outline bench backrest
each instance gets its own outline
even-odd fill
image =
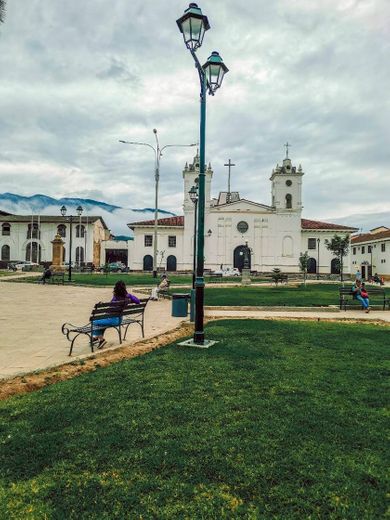
[[[381,295],[385,296],[385,291],[383,288],[375,287],[366,287],[367,292],[369,296],[372,294]],[[351,295],[353,294],[352,289],[351,287],[340,287],[339,290],[340,295]]]
[[[137,314],[142,314],[144,311],[147,304],[149,300],[149,298],[145,298],[147,299],[141,299],[139,304],[135,303],[129,303],[123,307],[122,313],[122,317],[126,317]]]
[[[128,316],[134,314],[138,314],[143,313],[149,298],[141,299],[139,304],[129,301],[107,302],[100,302],[95,305],[91,313],[90,321],[101,319],[117,317],[123,317]]]

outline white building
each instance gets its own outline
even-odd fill
[[[269,272],[276,266],[286,273],[299,272],[299,253],[307,251],[311,254],[309,272],[325,274],[338,272],[338,263],[331,253],[325,246],[325,239],[331,239],[334,234],[351,235],[357,228],[334,224],[302,219],[302,181],[304,173],[300,165],[296,169],[287,155],[281,166],[277,165],[270,176],[272,201],[270,205],[264,204],[241,198],[238,192],[221,192],[217,198],[211,197],[211,187],[213,172],[210,164],[206,170],[205,247],[205,269],[217,269],[221,266],[242,268],[243,260],[241,253],[247,241],[252,253],[250,261],[252,271]],[[188,193],[199,175],[199,156],[197,155],[188,167],[187,163],[183,171],[184,189],[183,216],[158,219],[158,267],[171,271],[191,270],[193,263],[194,229],[194,205]],[[129,267],[135,270],[151,270],[153,261],[153,232],[154,220],[127,224],[134,232],[134,241],[129,244]],[[345,273],[350,272],[350,256],[345,261]]]
[[[41,263],[52,261],[52,241],[58,232],[64,242],[64,261],[67,262],[69,258],[70,236],[70,226],[69,217],[55,216],[38,216],[14,215],[4,212],[0,212],[0,266],[5,267],[9,262],[25,260]],[[109,237],[109,231],[103,219],[98,216],[89,216],[87,217],[74,217],[72,227],[72,260],[77,263],[90,262],[100,266],[101,242]]]
[[[382,226],[373,229],[368,233],[361,234],[353,236],[351,240],[352,252],[352,268],[353,272],[360,270],[363,278],[368,278],[372,275],[377,274],[385,279],[390,279],[390,229],[386,227]]]

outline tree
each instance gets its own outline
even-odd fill
[[[3,23],[5,18],[5,0],[0,0],[0,23]]]
[[[325,244],[328,250],[334,253],[339,263],[340,269],[340,281],[343,282],[343,270],[344,264],[343,260],[345,256],[347,256],[349,250],[350,244],[350,240],[348,235],[342,236],[335,234],[330,241],[325,238]]]
[[[306,280],[308,267],[309,259],[309,255],[307,251],[304,253],[300,253],[299,261],[299,265],[300,269],[303,274],[304,280],[304,285],[306,288]]]
[[[279,268],[275,268],[272,270],[271,277],[274,282],[276,286],[279,282],[286,281],[287,279],[287,275],[283,274]]]

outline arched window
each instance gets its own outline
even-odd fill
[[[85,234],[85,226],[83,225],[77,225],[76,228],[76,238],[84,238]]]
[[[66,226],[63,224],[61,224],[57,226],[57,232],[62,238],[66,237]]]
[[[175,256],[173,255],[169,255],[167,258],[167,271],[176,271],[177,265],[177,261]]]
[[[36,263],[40,263],[41,261],[41,246],[36,242],[28,242],[26,249],[26,261],[30,261]]]
[[[84,263],[84,248],[80,246],[76,248],[76,263],[80,265],[80,264]]]
[[[282,249],[282,256],[292,256],[293,254],[293,241],[292,237],[288,236],[286,236],[283,238]]]
[[[338,258],[333,258],[331,262],[331,274],[340,274],[340,262]]]
[[[286,194],[286,198],[285,196],[286,202],[286,209],[291,209],[292,207],[292,195],[290,194]]]
[[[153,269],[153,257],[150,255],[145,255],[143,259],[143,270],[146,271],[152,271]]]
[[[3,223],[2,226],[2,235],[5,236],[10,236],[10,229],[11,227],[9,223]]]
[[[1,251],[1,260],[4,261],[10,261],[10,246],[8,245],[3,245]]]
[[[314,274],[317,272],[317,262],[315,258],[310,258],[308,259],[307,268],[307,273]]]
[[[35,239],[40,238],[40,235],[38,225],[37,223],[32,223],[34,224],[29,223],[31,224],[28,224],[27,234],[26,238],[28,239],[35,238]]]

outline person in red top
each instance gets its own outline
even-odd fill
[[[114,317],[110,318],[106,318],[93,321],[93,336],[92,340],[95,344],[97,341],[97,348],[102,348],[106,344],[106,340],[104,338],[104,333],[107,327],[112,326],[118,326],[121,322],[121,317]],[[110,302],[119,302],[123,301],[125,303],[127,302],[140,303],[140,301],[137,297],[132,294],[128,292],[125,284],[122,280],[116,281],[113,291],[113,297]]]

